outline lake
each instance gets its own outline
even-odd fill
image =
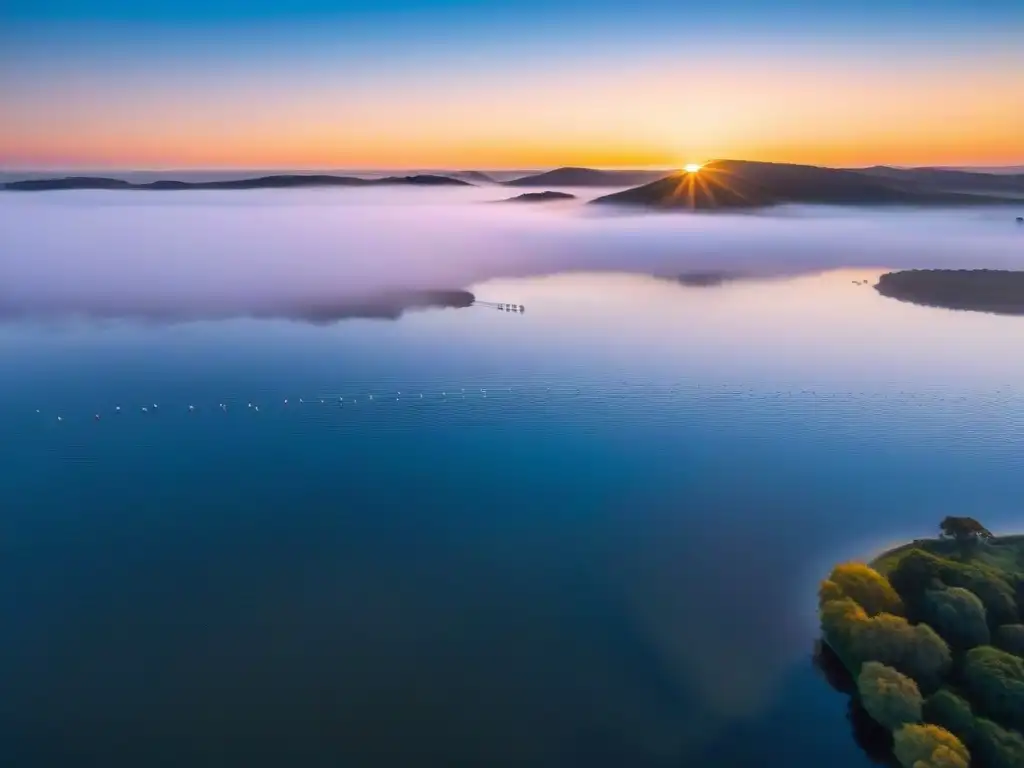
[[[870,765],[852,738],[845,697],[832,691],[812,664],[817,584],[833,563],[933,532],[945,514],[975,515],[997,533],[1022,529],[1024,319],[918,307],[883,298],[865,284],[890,266],[1020,266],[1024,237],[1000,211],[883,213],[792,210],[757,216],[595,216],[577,206],[512,211],[482,204],[488,192],[414,191],[385,195],[364,192],[58,193],[0,196],[0,358],[0,425],[0,741],[12,766],[203,766],[640,766]],[[524,304],[523,315],[481,307],[411,312],[394,321],[253,319],[252,312],[361,290],[424,285],[471,288],[480,300]],[[671,276],[711,268],[739,276],[709,288],[682,285]]]

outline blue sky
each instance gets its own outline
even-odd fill
[[[172,155],[207,157],[194,143],[229,140],[224,121],[248,124],[249,133],[230,137],[279,158],[311,159],[300,144],[323,146],[325,162],[359,160],[360,145],[380,163],[381,147],[367,143],[395,121],[405,103],[436,104],[466,127],[465,113],[484,103],[502,114],[489,122],[482,116],[460,142],[507,147],[511,141],[541,159],[540,146],[557,126],[543,123],[543,111],[571,127],[553,142],[572,149],[572,141],[609,156],[616,136],[640,158],[674,153],[665,120],[679,120],[685,110],[665,110],[664,103],[677,97],[701,113],[703,128],[689,127],[680,141],[700,151],[788,152],[807,139],[797,123],[818,120],[807,103],[830,97],[829,79],[860,98],[859,114],[877,108],[879,121],[908,118],[906,105],[916,99],[930,129],[952,119],[990,126],[988,143],[1008,158],[1013,154],[1009,105],[1024,68],[1024,3],[1019,0],[931,0],[927,2],[713,2],[516,0],[357,1],[298,0],[4,0],[0,6],[0,93],[16,119],[0,135],[11,149],[0,152],[0,164],[111,156],[120,134],[145,162],[159,161],[158,142]],[[432,114],[433,145],[423,139],[424,162],[459,154],[445,145],[442,118]],[[626,109],[647,115],[632,129],[621,115],[605,115],[600,106],[602,88]],[[951,83],[949,95],[964,106],[959,114],[943,103],[943,81],[963,77],[968,73],[988,101],[982,104],[965,83]],[[760,138],[753,133],[783,107],[792,112],[792,127]],[[970,160],[951,134],[936,147],[935,156]],[[852,140],[820,116],[831,154]],[[350,153],[327,147],[329,129],[349,136]],[[896,151],[897,138],[874,137],[877,156]],[[758,104],[760,91],[778,93],[772,105]],[[296,117],[291,130],[281,120],[289,111]],[[525,123],[516,129],[515,98]],[[72,124],[81,131],[77,144],[67,130]],[[870,88],[886,92],[872,101]],[[604,133],[592,125],[608,119]],[[902,91],[886,80],[892,72]]]

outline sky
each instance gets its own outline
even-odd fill
[[[570,165],[609,167],[673,167],[718,158],[751,159],[852,167],[872,165],[1024,165],[1024,4],[1016,0],[725,1],[427,0],[2,0],[0,12],[0,169],[344,168],[349,169],[532,169]]]

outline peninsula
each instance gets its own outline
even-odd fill
[[[216,320],[242,317],[296,320],[319,324],[325,324],[348,319],[398,319],[407,312],[415,310],[449,308],[458,309],[472,307],[476,300],[474,294],[466,290],[450,289],[410,289],[355,295],[330,297],[322,295],[270,301],[223,302],[198,304],[166,299],[161,301],[141,300],[132,303],[116,300],[87,300],[24,304],[9,298],[0,302],[0,318],[49,317],[82,317],[99,320],[114,319],[132,319],[166,323],[190,320]]]
[[[315,187],[356,187],[397,185],[414,186],[474,186],[471,182],[446,176],[426,174],[368,179],[350,176],[288,174],[231,180],[192,182],[176,180],[163,180],[141,183],[133,183],[121,179],[102,177],[72,177],[25,180],[5,183],[2,188],[11,191],[100,190],[139,190],[162,191],[195,190],[237,190]]]
[[[912,205],[927,206],[955,206],[1021,203],[1019,198],[993,195],[943,191],[923,182],[913,183],[899,179],[893,179],[866,172],[802,165],[731,160],[719,160],[705,164],[697,170],[678,172],[647,184],[597,198],[591,204],[636,206],[664,210],[716,210],[755,209],[784,204],[852,205],[865,206]]]
[[[819,588],[819,610],[823,639],[855,681],[854,698],[873,720],[891,732],[892,751],[903,768],[1020,768],[1024,760],[1024,536],[996,537],[973,517],[947,517],[941,521],[939,538],[917,540],[884,553],[870,564],[847,563],[837,566]]]
[[[1010,315],[1024,314],[1024,271],[994,270],[983,269],[965,270],[926,269],[900,271],[883,274],[874,288],[882,295],[918,305]]]

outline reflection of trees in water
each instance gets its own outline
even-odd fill
[[[891,733],[884,727],[875,722],[863,708],[856,691],[856,683],[853,677],[828,645],[819,640],[814,644],[813,663],[817,671],[834,690],[850,697],[847,715],[855,742],[873,763],[885,766],[898,766],[893,755],[893,741]]]

